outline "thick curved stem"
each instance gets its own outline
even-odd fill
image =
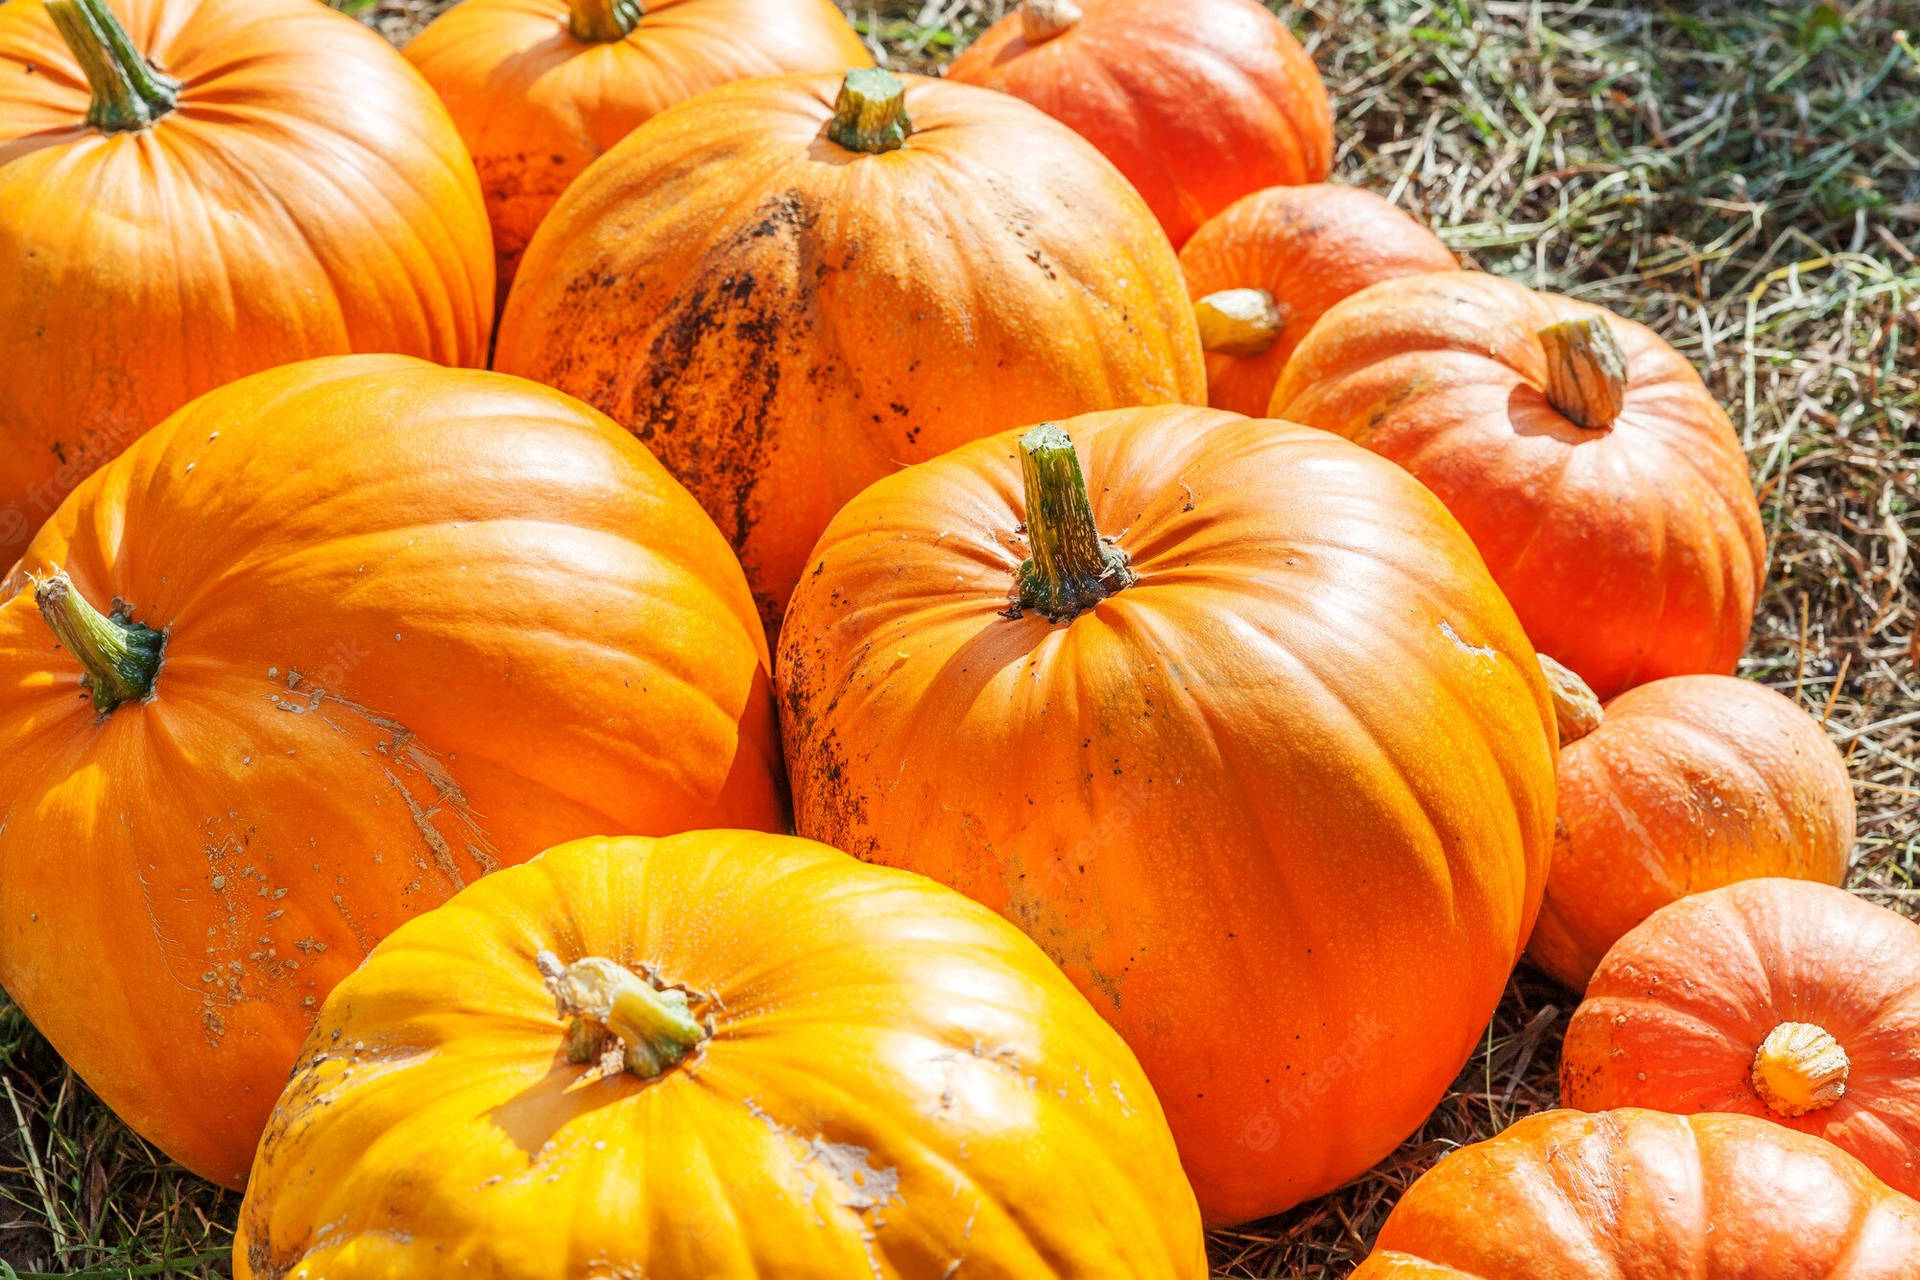
[[[569,28],[575,38],[585,43],[609,43],[621,40],[631,33],[645,13],[641,0],[569,0],[570,11]]]
[[[1194,311],[1204,349],[1210,352],[1247,357],[1263,355],[1280,336],[1284,325],[1284,315],[1269,291],[1253,288],[1238,288],[1214,292],[1194,302]]]
[[[1023,40],[1030,45],[1039,44],[1063,34],[1082,20],[1083,12],[1073,0],[1025,0],[1020,9]]]
[[[625,967],[599,957],[587,957],[563,966],[551,952],[541,951],[536,959],[545,985],[553,995],[560,1016],[570,1019],[564,1053],[569,1062],[586,1063],[597,1060],[608,1046],[608,1038],[618,1041],[625,1070],[645,1080],[658,1077],[680,1062],[709,1035],[706,1029],[690,1015],[685,992],[659,989]]]
[[[106,132],[144,129],[176,107],[180,83],[157,70],[135,46],[105,0],[47,0],[47,12],[81,67],[92,95],[87,123]]]
[[[1606,320],[1597,316],[1558,322],[1537,332],[1546,357],[1546,396],[1555,409],[1582,428],[1605,431],[1618,419],[1624,407],[1628,376],[1626,356]]]
[[[1026,501],[1026,525],[1031,555],[1017,570],[1017,597],[1021,605],[1055,621],[1067,620],[1137,581],[1125,552],[1100,538],[1076,451],[1068,434],[1055,424],[1042,424],[1022,436],[1019,442]]]
[[[881,68],[861,68],[847,71],[836,101],[835,111],[826,128],[828,138],[842,147],[867,154],[878,154],[900,148],[914,130],[905,108],[905,86],[898,78]]]
[[[1538,661],[1550,688],[1557,725],[1559,745],[1563,748],[1595,731],[1603,723],[1604,711],[1600,701],[1583,679],[1571,670],[1545,654],[1538,654]]]
[[[1772,1111],[1792,1119],[1832,1105],[1845,1095],[1851,1063],[1844,1049],[1826,1029],[1807,1023],[1787,1022],[1777,1025],[1757,1050],[1750,1077],[1755,1091]]]
[[[151,695],[159,672],[165,641],[164,634],[133,622],[118,601],[113,616],[103,615],[75,590],[67,574],[58,572],[36,583],[35,602],[55,637],[84,667],[83,681],[96,707],[104,716],[123,702],[143,700]]]

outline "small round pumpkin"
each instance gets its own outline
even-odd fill
[[[1584,716],[1560,715],[1561,746],[1554,853],[1544,906],[1527,952],[1532,960],[1563,984],[1581,991],[1609,948],[1654,911],[1687,895],[1758,877],[1789,877],[1838,885],[1846,877],[1855,833],[1855,806],[1846,765],[1822,727],[1789,699],[1757,683],[1725,676],[1688,676],[1656,681],[1623,694]],[[1579,702],[1586,688],[1569,671],[1549,662],[1549,679]]]
[[[407,45],[405,54],[445,101],[476,163],[493,228],[499,295],[503,302],[519,260],[535,229],[567,186],[596,158],[655,113],[706,90],[742,78],[872,66],[872,56],[830,0],[462,0]]]
[[[1884,1182],[1909,1195],[1920,1193],[1920,929],[1903,917],[1831,886],[1786,879],[1759,879],[1687,897],[1656,912],[1609,951],[1570,1024],[1562,1053],[1562,1102],[1587,1110],[1633,1105],[1676,1113],[1723,1112],[1756,1116],[1826,1139],[1861,1160]]]
[[[589,1275],[673,1280],[796,1277],[1202,1280],[1207,1271],[1198,1215],[1158,1104],[1134,1057],[1039,950],[992,913],[921,877],[869,866],[808,840],[736,832],[700,832],[662,839],[579,840],[484,881],[393,934],[330,998],[259,1150],[233,1256],[239,1280],[362,1280],[468,1273],[504,1280],[568,1280]]]
[[[1413,1184],[1387,1219],[1371,1255],[1350,1280],[1589,1280],[1601,1276],[1656,1280],[1904,1280],[1920,1272],[1920,1206],[1884,1185],[1856,1160],[1825,1142],[1744,1116],[1706,1114],[1687,1117],[1624,1108],[1595,1114],[1561,1109],[1523,1119],[1494,1138],[1452,1152]]]
[[[1136,404],[1205,400],[1204,364],[1176,258],[1135,192],[1078,137],[1021,102],[966,86],[869,70],[838,77],[793,77],[729,85],[658,116],[605,156],[569,190],[536,236],[502,322],[496,365],[574,393],[629,426],[681,478],[734,542],[769,625],[777,622],[814,542],[837,510],[874,479],[974,438],[1049,416]]]
[[[419,76],[379,37],[348,17],[307,0],[13,0],[0,6],[0,370],[0,566],[13,564],[33,532],[82,478],[194,396],[249,373],[308,357],[359,351],[404,353],[451,365],[484,365],[492,321],[493,266],[484,205],[469,157],[448,114]]]
[[[1603,698],[1666,675],[1731,673],[1744,647],[1764,568],[1764,538],[1744,453],[1732,426],[1690,364],[1650,330],[1596,307],[1479,273],[1457,272],[1405,277],[1376,284],[1330,309],[1293,354],[1270,403],[1270,412],[1344,435],[1407,467],[1442,499],[1471,535],[1537,647],[1573,669]]]
[[[1287,359],[1321,315],[1336,303],[1383,279],[1456,268],[1457,260],[1435,235],[1388,201],[1366,190],[1327,184],[1269,188],[1241,198],[1202,225],[1181,250],[1180,259],[1207,356],[1210,405],[1255,417],[1264,416]]]
[[[447,370],[400,356],[309,361],[242,379],[189,404],[80,486],[40,532],[0,594],[0,984],[88,1084],[136,1130],[194,1172],[235,1187],[322,998],[385,932],[484,873],[587,831],[661,834],[709,825],[783,826],[781,773],[762,635],[740,569],[709,520],[648,454],[605,417],[553,391],[492,373]]]
[[[1128,1039],[1158,1089],[1206,1218],[1222,1224],[1274,1212],[1339,1185],[1390,1152],[1437,1104],[1478,1040],[1531,926],[1545,880],[1553,798],[1550,700],[1531,648],[1456,522],[1406,473],[1326,433],[1204,409],[1165,407],[1108,412],[979,442],[878,482],[835,517],[792,601],[776,668],[799,830],[868,859],[927,873],[1021,924]]]
[[[1025,0],[952,62],[948,78],[1007,92],[1039,107],[1094,143],[1138,188],[1177,247],[1203,223],[1244,195],[1268,186],[1319,183],[1330,174],[1333,152],[1332,112],[1325,87],[1311,59],[1281,21],[1255,0]]]

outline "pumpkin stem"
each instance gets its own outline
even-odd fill
[[[1571,670],[1545,654],[1538,654],[1539,665],[1549,684],[1557,725],[1559,745],[1563,748],[1597,730],[1603,721],[1604,713],[1601,702],[1584,680]]]
[[[1823,1028],[1807,1023],[1784,1022],[1775,1027],[1760,1045],[1752,1065],[1751,1078],[1755,1091],[1771,1110],[1790,1119],[1833,1105],[1845,1095],[1850,1066],[1848,1055],[1836,1039]]]
[[[569,28],[575,38],[585,43],[608,43],[620,41],[630,34],[646,12],[640,0],[569,0],[570,9]]]
[[[1595,316],[1558,322],[1537,332],[1546,356],[1546,396],[1554,408],[1581,427],[1594,430],[1610,429],[1624,408],[1628,374],[1626,356],[1604,317]]]
[[[1285,320],[1271,293],[1255,288],[1237,288],[1220,291],[1204,296],[1193,304],[1204,349],[1210,352],[1248,357],[1264,354],[1279,337]]]
[[[1028,45],[1036,45],[1061,35],[1083,19],[1083,11],[1073,0],[1025,0],[1020,11],[1023,39]]]
[[[147,128],[175,107],[181,83],[156,69],[131,41],[105,0],[47,0],[47,11],[81,68],[92,94],[87,120],[90,125],[105,132],[129,131]]]
[[[116,599],[112,616],[102,615],[74,589],[69,576],[58,570],[49,578],[36,580],[35,603],[57,639],[84,667],[83,681],[98,712],[108,714],[123,702],[144,700],[152,694],[160,666],[165,634],[133,622],[125,605]]]
[[[847,149],[870,154],[878,154],[900,148],[914,130],[905,108],[905,85],[896,77],[881,68],[859,68],[847,72],[836,101],[835,111],[825,130],[829,139]]]
[[[705,1028],[690,1015],[685,992],[658,988],[623,966],[599,957],[586,957],[564,966],[552,952],[541,951],[535,959],[546,986],[555,999],[558,1014],[569,1020],[564,1055],[569,1062],[583,1064],[597,1061],[609,1047],[608,1038],[617,1040],[625,1070],[645,1080],[658,1077],[680,1062],[709,1035]]]
[[[1137,581],[1125,552],[1100,538],[1077,454],[1068,433],[1050,422],[1034,428],[1019,439],[1026,503],[1026,527],[1032,555],[1017,569],[1017,596],[1020,604],[1056,622],[1068,619]]]

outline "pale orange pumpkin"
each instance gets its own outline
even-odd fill
[[[1203,1280],[1207,1270],[1197,1211],[1159,1107],[1134,1057],[1036,946],[990,912],[921,877],[864,865],[828,847],[784,836],[701,831],[662,840],[580,840],[489,878],[394,933],[330,997],[259,1150],[233,1255],[238,1280],[372,1280],[469,1274],[497,1280],[750,1280],[754,1277],[909,1280],[972,1276],[1027,1280]]]

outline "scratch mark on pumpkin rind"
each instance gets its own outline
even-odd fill
[[[874,1280],[884,1280],[885,1270],[875,1250],[875,1228],[884,1225],[883,1213],[889,1207],[905,1203],[900,1192],[900,1174],[896,1168],[870,1164],[870,1149],[854,1144],[832,1142],[819,1133],[805,1139],[771,1115],[751,1097],[744,1102],[748,1113],[763,1123],[791,1154],[795,1170],[805,1176],[817,1171],[823,1171],[839,1206],[854,1212],[860,1223],[860,1233]]]

